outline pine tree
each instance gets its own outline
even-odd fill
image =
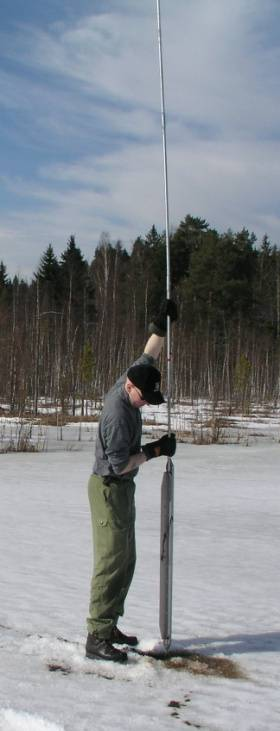
[[[181,223],[171,238],[171,251],[172,265],[171,272],[173,285],[176,286],[181,279],[189,274],[190,259],[193,252],[201,246],[205,236],[209,229],[209,225],[205,219],[197,218],[187,215]]]
[[[49,244],[46,250],[43,254],[41,258],[39,266],[35,276],[37,278],[42,282],[48,281],[49,282],[56,282],[59,278],[59,264],[54,252],[52,244]]]
[[[71,303],[77,316],[83,308],[83,289],[84,289],[87,272],[87,264],[81,252],[81,249],[76,245],[75,236],[71,235],[68,241],[66,250],[62,253],[60,266],[62,278],[62,285],[66,297],[71,297]]]
[[[35,279],[39,284],[40,291],[44,309],[52,309],[56,310],[61,303],[62,295],[62,285],[60,267],[56,256],[55,256],[52,244],[49,245],[41,257],[38,269],[35,275]]]
[[[10,293],[11,286],[11,282],[8,277],[7,272],[6,266],[4,264],[2,260],[0,263],[0,301],[5,299],[5,302],[9,291]]]
[[[65,352],[64,369],[63,377],[64,389],[72,401],[72,413],[75,414],[77,391],[78,391],[79,369],[80,356],[86,340],[88,324],[87,293],[87,285],[88,265],[84,258],[80,249],[76,244],[75,236],[71,235],[68,241],[66,250],[62,253],[60,267],[62,282],[62,289],[64,305],[64,321],[65,331],[64,335],[65,343],[64,348]]]
[[[2,260],[0,263],[0,291],[6,287],[8,286],[8,279],[6,266],[4,264]]]

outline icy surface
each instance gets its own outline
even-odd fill
[[[49,731],[172,730],[183,726],[221,731],[280,731],[280,597],[279,574],[280,537],[280,445],[266,438],[248,447],[239,444],[204,446],[179,444],[175,460],[175,502],[173,636],[175,645],[237,662],[246,679],[197,675],[167,667],[162,662],[130,654],[127,666],[92,662],[84,657],[85,626],[92,558],[90,519],[87,501],[87,482],[93,460],[93,443],[90,432],[89,439],[69,450],[49,444],[49,452],[0,455],[0,545],[1,551],[0,574],[1,597],[0,610],[0,731]],[[137,569],[127,602],[122,628],[138,633],[142,647],[153,647],[158,640],[159,541],[160,485],[165,461],[161,458],[143,466],[137,480]],[[49,672],[48,665],[64,665],[65,672]]]

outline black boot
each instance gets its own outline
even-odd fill
[[[86,657],[93,659],[98,659],[107,660],[115,662],[119,662],[123,663],[127,661],[127,654],[123,651],[121,651],[114,647],[109,639],[102,639],[98,637],[93,633],[88,635],[86,645]]]
[[[130,636],[126,635],[120,631],[118,627],[115,626],[112,631],[111,633],[110,640],[111,643],[122,644],[130,646],[135,646],[138,644],[138,640],[136,636]]]

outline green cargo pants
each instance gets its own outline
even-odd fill
[[[110,637],[112,629],[117,624],[118,618],[124,614],[124,603],[133,577],[136,559],[135,538],[135,503],[134,498],[135,488],[134,479],[119,479],[105,486],[102,476],[91,475],[88,485],[88,490],[91,513],[93,533],[94,568],[91,586],[89,613],[87,623],[88,631],[102,638],[106,639]]]

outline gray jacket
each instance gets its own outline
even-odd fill
[[[96,442],[95,461],[93,468],[93,473],[102,476],[119,475],[127,464],[131,455],[139,453],[141,447],[142,421],[140,409],[132,406],[124,387],[128,372],[125,372],[117,381],[106,396],[99,424]],[[151,356],[143,354],[133,364],[155,365],[155,359]],[[122,475],[122,479],[129,479],[137,474],[138,468]]]

